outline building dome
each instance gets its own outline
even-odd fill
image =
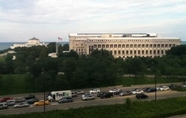
[[[39,44],[40,43],[39,39],[38,39],[34,37],[30,39],[29,38],[28,44]]]

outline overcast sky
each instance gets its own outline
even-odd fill
[[[157,33],[161,36],[168,37],[178,37],[182,39],[182,41],[186,41],[186,0],[0,0],[0,42],[27,42],[29,38],[35,37],[43,41],[47,41],[52,42],[57,41],[57,37],[62,37],[64,41],[69,41],[68,35],[69,33],[86,32],[90,33],[91,32],[128,33]]]

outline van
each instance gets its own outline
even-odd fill
[[[73,91],[75,92],[72,92],[72,97],[77,97],[77,92]]]

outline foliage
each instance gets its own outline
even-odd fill
[[[112,85],[122,84],[126,86],[135,84],[154,83],[154,80],[146,79],[146,75],[155,75],[157,79],[157,83],[164,82],[174,82],[183,81],[186,74],[186,67],[185,69],[186,61],[186,55],[179,50],[185,50],[186,46],[176,47],[172,48],[168,55],[161,57],[150,58],[148,57],[142,57],[128,58],[124,60],[121,58],[114,58],[110,52],[105,50],[95,50],[89,55],[79,55],[73,50],[64,53],[62,52],[69,48],[68,44],[64,45],[59,45],[59,49],[58,58],[52,58],[48,56],[49,53],[57,51],[55,50],[56,44],[55,42],[48,44],[48,47],[42,46],[36,46],[27,48],[25,47],[19,48],[15,48],[16,54],[9,54],[0,61],[0,74],[26,74],[30,77],[25,81],[31,84],[28,86],[32,88],[33,92],[38,91],[42,91],[42,87],[38,85],[43,82],[43,76],[45,72],[46,78],[46,85],[48,90],[81,88],[92,87],[96,87]],[[122,79],[124,74],[129,74],[134,76],[128,80]],[[16,60],[12,60],[13,56],[16,56]],[[58,73],[64,73],[59,76]]]

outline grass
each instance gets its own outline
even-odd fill
[[[118,77],[115,83],[115,85],[120,85],[127,86],[136,85],[140,84],[138,85],[145,84],[153,84],[155,83],[155,79],[153,78],[128,78]],[[167,83],[182,82],[186,80],[182,78],[157,78],[156,81],[158,83]]]
[[[0,117],[5,118],[34,118],[54,118],[52,117],[59,118],[125,118],[163,118],[175,115],[181,114],[185,114],[186,112],[186,98],[184,97],[181,97],[177,98],[170,98],[162,100],[152,101],[138,101],[126,102],[126,104],[105,105],[99,106],[95,106],[80,108],[76,109],[62,110],[57,110],[46,112],[46,114],[40,113],[32,113],[16,115],[11,115],[5,116],[1,115]]]
[[[1,95],[16,94],[28,93],[33,92],[33,87],[32,83],[28,81],[28,77],[29,78],[27,74],[10,74],[6,75],[0,75],[0,90],[4,90],[0,92]],[[113,84],[113,86],[118,85],[129,86],[139,84],[154,84],[154,78],[128,78],[118,77],[116,80],[115,84]],[[183,82],[184,80],[185,79],[177,78],[157,78],[157,83],[168,83],[179,82]],[[38,89],[37,92],[41,92],[41,89]],[[179,91],[183,91],[185,90],[181,90]]]

